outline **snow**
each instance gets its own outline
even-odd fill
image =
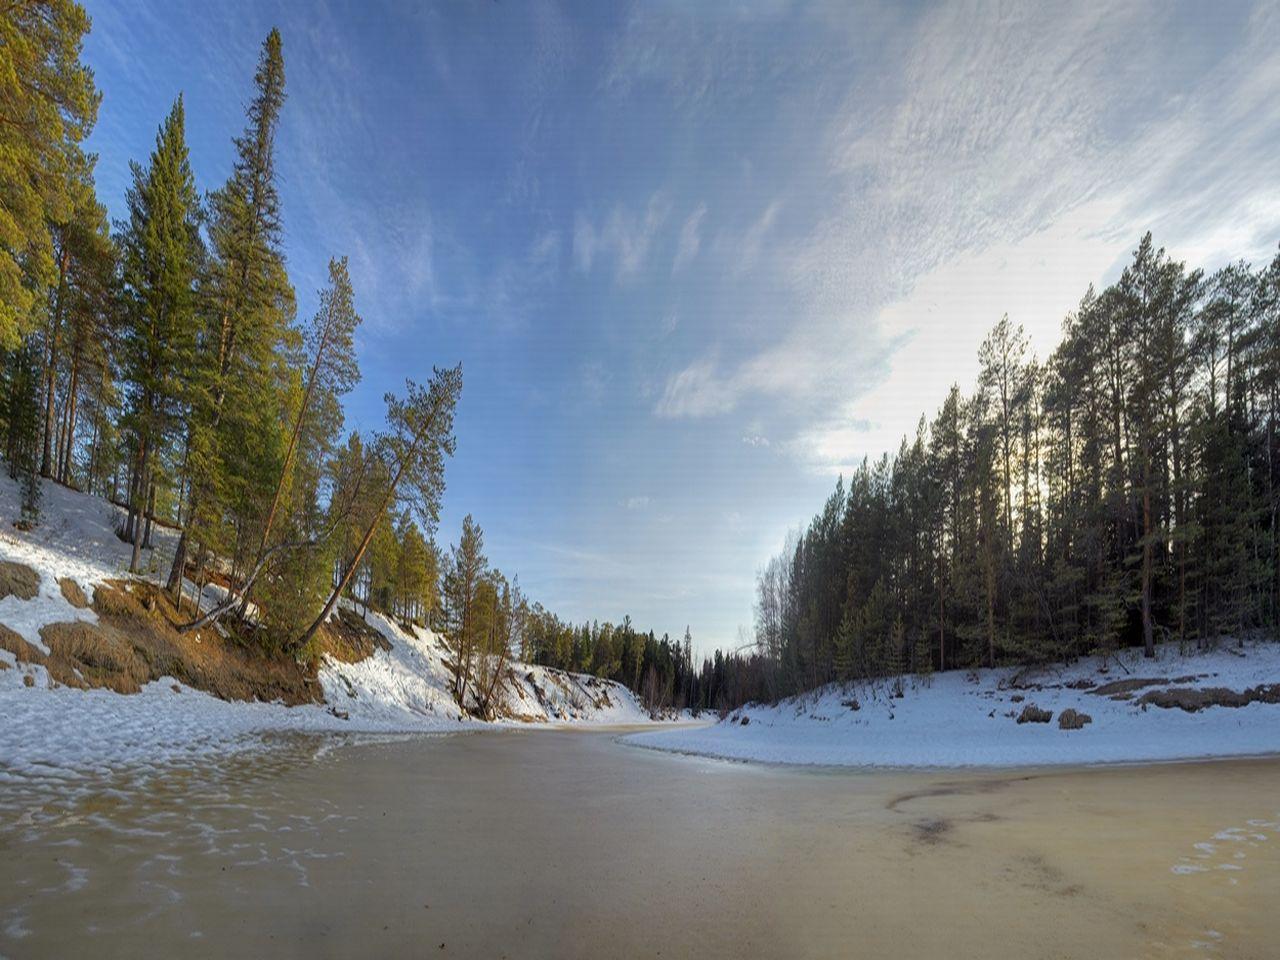
[[[1181,656],[1175,643],[1158,647],[1156,660],[1145,660],[1137,650],[1112,659],[1106,673],[1101,660],[1089,659],[1022,675],[1023,690],[1012,686],[1017,670],[950,671],[927,680],[903,677],[903,697],[893,697],[888,683],[833,686],[773,705],[751,705],[712,725],[633,734],[624,741],[638,746],[731,759],[805,765],[918,767],[1023,766],[1151,761],[1280,753],[1280,705],[1255,702],[1240,708],[1213,706],[1195,713],[1138,704],[1144,691],[1172,687],[1224,687],[1235,691],[1280,681],[1280,642],[1223,643],[1214,651]],[[1160,683],[1137,691],[1130,700],[1117,700],[1070,686],[1137,678],[1166,678],[1171,681],[1190,676],[1194,681]],[[1057,716],[1067,707],[1090,715],[1093,721],[1077,731],[1059,729]],[[1015,715],[1029,702],[1054,714],[1051,723],[1016,723]]]
[[[318,674],[327,704],[289,707],[276,703],[226,702],[167,678],[147,685],[136,695],[122,695],[103,689],[50,688],[47,672],[42,666],[18,662],[13,654],[0,650],[0,783],[32,777],[78,777],[140,764],[160,764],[220,751],[258,748],[274,736],[296,734],[450,733],[486,726],[463,715],[451,698],[443,641],[425,629],[408,631],[373,611],[366,618],[392,645],[355,665],[326,659]],[[76,608],[62,597],[57,578],[72,576],[91,599],[96,583],[125,576],[131,548],[114,535],[121,511],[104,500],[45,483],[41,523],[31,532],[12,527],[19,501],[16,483],[0,476],[0,559],[27,564],[40,574],[39,594],[30,601],[11,596],[0,601],[0,621],[46,652],[38,630],[46,623],[76,619],[97,621],[94,611]],[[512,662],[517,679],[507,692],[507,711],[526,722],[631,723],[649,720],[630,692],[615,683]],[[163,527],[153,532],[157,555],[144,551],[144,565],[163,576],[177,536]],[[206,587],[201,603],[218,602],[223,594],[217,587]]]
[[[463,719],[451,691],[452,676],[446,664],[447,650],[442,640],[430,631],[412,626],[411,632],[376,611],[368,614],[367,621],[393,645],[390,651],[379,650],[358,664],[346,664],[328,658],[319,675],[328,701],[355,719],[385,720],[406,715],[436,718]],[[648,722],[648,716],[628,689],[615,682],[513,661],[510,665],[516,681],[505,686],[504,711],[527,722],[586,722],[614,724]]]

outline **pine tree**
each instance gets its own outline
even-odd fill
[[[474,675],[477,659],[483,655],[482,636],[488,624],[488,611],[483,605],[489,573],[488,561],[483,551],[483,532],[468,513],[464,519],[459,543],[451,549],[443,587],[446,623],[446,634],[453,656],[451,667],[453,678],[452,692],[458,705],[465,708],[465,698]]]
[[[6,418],[8,426],[7,453],[9,476],[19,482],[21,508],[20,525],[28,530],[39,522],[42,491],[39,474],[39,419],[38,415],[39,369],[34,344],[28,343],[10,355],[6,401]]]
[[[237,538],[249,529],[258,530],[269,510],[270,494],[288,440],[280,425],[286,421],[288,370],[279,362],[294,313],[294,299],[280,246],[281,226],[274,153],[275,138],[285,97],[282,46],[279,30],[273,29],[264,42],[254,80],[256,92],[248,108],[246,130],[235,140],[236,158],[229,181],[209,198],[208,231],[211,248],[203,353],[196,365],[187,444],[191,489],[186,520],[170,572],[167,588],[176,593],[185,566],[188,543],[194,529],[207,545],[227,554],[237,551]]]
[[[68,188],[75,182],[69,172],[84,160],[79,145],[93,128],[100,99],[91,70],[80,61],[83,39],[91,24],[83,8],[72,0],[31,0],[7,5],[0,22],[0,145],[0,346],[13,349],[36,321],[41,295],[57,282],[57,269],[49,223],[66,221],[74,204]]]
[[[129,216],[121,231],[126,325],[121,359],[128,405],[125,421],[131,441],[128,536],[134,545],[130,569],[138,571],[143,538],[140,521],[157,474],[157,466],[173,433],[185,388],[184,377],[195,349],[196,319],[194,283],[202,250],[197,226],[198,200],[185,142],[183,101],[180,96],[160,129],[148,168],[132,164],[132,185],[127,196]]]
[[[322,464],[329,456],[342,425],[341,398],[358,382],[359,372],[354,353],[354,333],[362,319],[355,313],[354,296],[347,269],[346,258],[329,261],[330,286],[320,293],[320,307],[305,333],[308,360],[288,442],[275,477],[273,493],[252,562],[244,576],[237,595],[233,592],[208,614],[187,625],[187,629],[213,622],[238,603],[243,619],[255,583],[266,570],[268,560],[289,550],[314,550],[325,545],[332,531],[324,529],[318,504]],[[383,590],[392,590],[395,564],[391,547],[384,540],[376,541],[374,553],[381,565],[369,571]],[[272,547],[271,538],[286,499],[291,501],[284,521],[289,537]]]
[[[376,461],[385,480],[363,490],[368,509],[363,534],[355,547],[354,554],[344,561],[344,570],[320,613],[303,634],[299,642],[304,645],[328,618],[361,562],[381,520],[393,503],[405,503],[428,528],[434,530],[444,487],[444,460],[453,453],[455,442],[452,432],[454,411],[462,386],[461,366],[449,369],[436,369],[431,382],[424,388],[408,380],[404,399],[387,394],[389,432],[379,439]],[[361,477],[367,472],[363,463],[359,467]]]

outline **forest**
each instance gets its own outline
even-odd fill
[[[621,623],[572,627],[524,597],[517,582],[488,565],[480,526],[467,516],[459,543],[444,552],[434,541],[462,378],[461,367],[444,367],[386,397],[386,426],[371,435],[343,431],[343,399],[361,379],[354,345],[361,321],[346,258],[333,257],[315,315],[299,319],[285,259],[274,144],[286,97],[283,37],[273,29],[262,44],[242,130],[233,139],[235,161],[225,182],[205,192],[192,175],[182,95],[159,122],[151,155],[132,164],[124,218],[111,223],[94,187],[95,156],[84,149],[101,103],[92,72],[80,59],[90,19],[73,0],[17,4],[0,22],[0,71],[17,82],[0,84],[0,426],[8,474],[20,484],[23,527],[41,523],[41,482],[53,482],[108,499],[122,508],[118,536],[132,547],[128,573],[159,577],[192,630],[216,624],[271,655],[309,657],[314,636],[342,599],[438,630],[455,653],[457,702],[481,713],[510,657],[614,678],[637,690],[654,711],[719,702],[724,666],[719,654],[694,673],[690,637],[676,643]],[[224,600],[201,611],[186,596],[212,583],[224,588]],[[176,535],[167,551],[155,534],[161,527]]]
[[[837,485],[819,513],[758,573],[755,630],[761,657],[757,678],[770,698],[830,682],[1002,664],[1035,664],[1140,646],[1148,657],[1159,643],[1201,647],[1224,638],[1274,634],[1280,614],[1280,454],[1276,429],[1280,383],[1280,255],[1258,270],[1241,261],[1207,274],[1174,259],[1146,235],[1116,282],[1099,292],[1091,288],[1062,324],[1062,340],[1044,362],[1032,356],[1026,334],[1006,316],[995,325],[979,350],[980,376],[971,396],[954,386],[932,420],[921,417],[915,436],[904,438],[896,455],[865,462]]]
[[[158,577],[181,610],[184,583],[225,589],[213,609],[189,611],[188,630],[218,624],[273,655],[303,657],[341,599],[440,631],[456,654],[458,702],[479,706],[511,658],[623,681],[654,710],[731,707],[840,681],[1001,664],[1038,663],[1173,641],[1186,647],[1275,629],[1280,612],[1276,420],[1280,386],[1280,256],[1260,269],[1238,262],[1208,274],[1180,263],[1145,236],[1115,284],[1086,292],[1047,360],[1034,357],[1022,328],[1004,317],[980,346],[977,389],[966,396],[958,386],[897,450],[842,477],[820,512],[757,576],[755,645],[694,662],[690,632],[678,640],[622,622],[569,624],[529,598],[485,557],[481,527],[468,515],[458,543],[442,550],[434,539],[463,379],[460,366],[443,366],[387,395],[385,426],[366,435],[344,430],[343,400],[361,379],[355,344],[361,320],[346,258],[334,255],[314,315],[299,318],[285,257],[274,143],[286,96],[283,38],[274,29],[263,42],[227,181],[207,190],[192,175],[182,96],[159,122],[151,155],[132,163],[124,217],[111,223],[93,182],[96,157],[85,149],[101,97],[80,55],[89,18],[73,0],[21,4],[0,22],[0,69],[18,81],[0,86],[0,422],[8,473],[20,485],[24,526],[40,523],[41,482],[57,482],[121,506],[120,538],[131,546],[130,572]]]

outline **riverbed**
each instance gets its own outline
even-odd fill
[[[295,735],[259,751],[183,766],[126,770],[105,779],[0,779],[0,956],[7,957],[602,957],[1195,957],[1274,958],[1280,934],[1280,759],[1065,769],[911,771],[795,769],[658,753],[619,743],[617,730],[520,730],[354,742]]]

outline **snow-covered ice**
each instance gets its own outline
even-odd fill
[[[1280,643],[1259,642],[1240,645],[1223,641],[1216,650],[1181,657],[1175,644],[1160,647],[1154,660],[1143,659],[1140,651],[1128,651],[1103,674],[1101,660],[1086,659],[1070,665],[1023,672],[1022,690],[1011,685],[1017,670],[951,671],[924,681],[903,677],[903,697],[893,697],[888,681],[829,687],[773,705],[751,705],[712,725],[638,733],[624,739],[634,745],[731,759],[809,765],[927,767],[1056,765],[1237,756],[1280,752],[1280,704],[1252,703],[1243,707],[1212,706],[1193,713],[1138,704],[1145,690],[1190,686],[1236,690],[1280,682]],[[1159,683],[1136,691],[1129,701],[1093,694],[1081,687],[1134,678],[1164,678],[1171,681],[1190,676],[1195,681]],[[1093,721],[1077,731],[1058,728],[1058,715],[1067,707],[1090,715]],[[1055,714],[1049,723],[1016,723],[1016,716],[1028,702]]]

